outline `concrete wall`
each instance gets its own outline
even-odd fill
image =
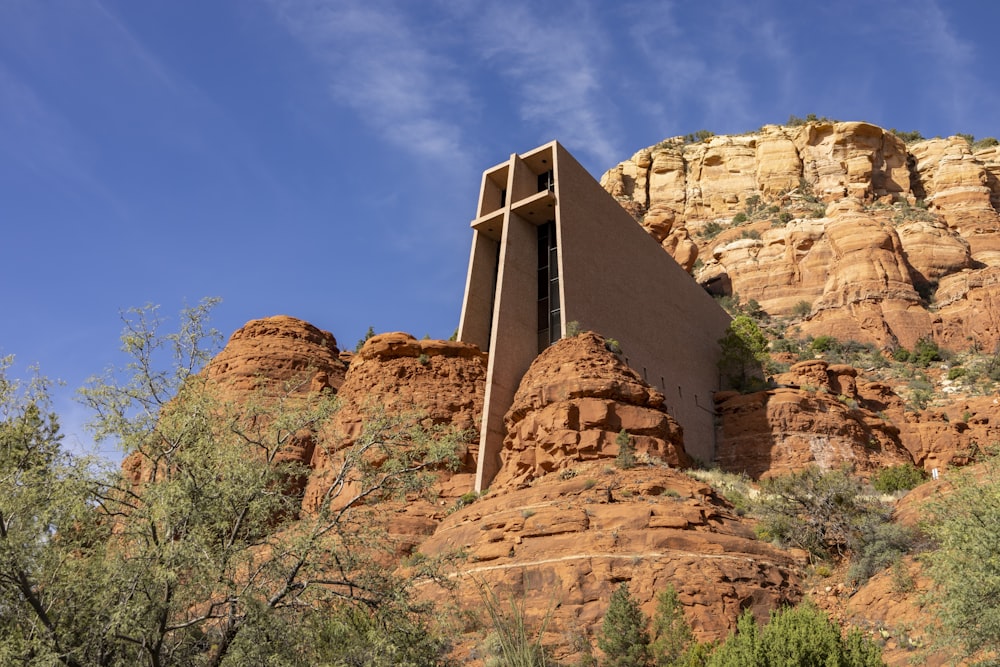
[[[712,298],[644,231],[565,149],[557,145],[556,164],[557,227],[559,231],[564,323],[577,320],[583,330],[592,330],[619,341],[628,365],[644,376],[646,382],[664,393],[669,412],[683,426],[685,450],[694,457],[709,463],[714,457],[714,406],[711,394],[718,389],[718,339],[723,336],[730,318]]]
[[[537,291],[537,226],[509,211],[502,240],[490,346],[483,423],[481,431],[476,489],[481,490],[487,487],[501,465],[499,456],[505,434],[503,418],[513,401],[514,396],[524,374],[537,354],[537,312],[535,295]]]
[[[500,243],[484,233],[474,230],[462,312],[459,327],[458,340],[474,344],[487,351],[490,341],[492,312],[493,308],[494,277],[497,273],[497,247]]]
[[[505,434],[503,420],[523,376],[537,354],[537,225],[554,218],[557,230],[563,332],[570,320],[620,342],[626,362],[664,393],[669,411],[684,428],[685,449],[693,456],[708,462],[714,457],[714,415],[712,392],[718,389],[718,344],[730,318],[561,146],[553,142],[485,171],[478,207],[458,339],[484,347],[489,341],[489,357],[476,490],[487,488],[500,466],[499,456]],[[555,169],[555,193],[538,192],[537,175]],[[503,207],[498,207],[504,184],[508,195]]]

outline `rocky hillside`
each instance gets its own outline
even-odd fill
[[[741,476],[743,486],[816,466],[872,479],[887,468],[916,466],[927,471],[972,463],[986,444],[999,441],[1000,336],[1000,152],[995,145],[977,148],[961,136],[906,144],[892,133],[865,123],[814,122],[796,127],[769,126],[750,134],[687,143],[677,138],[642,151],[603,175],[603,185],[708,290],[748,313],[772,339],[767,388],[748,393],[720,392],[715,397],[718,429],[715,461],[699,463]],[[553,611],[544,640],[560,659],[574,660],[594,644],[612,590],[625,581],[645,613],[653,614],[657,593],[672,583],[698,640],[723,639],[746,608],[764,620],[770,610],[810,598],[845,624],[862,627],[885,645],[889,664],[906,664],[922,635],[914,628],[928,617],[920,595],[928,581],[909,555],[899,566],[916,585],[901,594],[885,572],[858,588],[835,572],[818,573],[802,550],[782,548],[758,537],[743,496],[684,471],[696,465],[687,452],[684,433],[665,407],[663,395],[643,381],[600,335],[585,332],[558,342],[538,357],[522,380],[507,416],[501,468],[488,494],[472,492],[486,373],[486,355],[473,345],[388,333],[372,337],[355,353],[340,352],[333,335],[291,317],[257,319],[236,332],[206,372],[235,398],[263,384],[300,378],[302,391],[334,390],[341,406],[317,442],[299,441],[287,454],[308,468],[301,485],[302,514],[316,513],[337,455],[353,442],[374,414],[393,415],[402,425],[444,426],[466,431],[459,470],[439,472],[432,493],[385,505],[381,518],[396,555],[391,567],[448,555],[450,588],[427,584],[419,594],[469,621],[455,629],[456,657],[481,665],[484,630],[479,587],[484,584],[524,600],[531,624]],[[915,526],[921,504],[904,500],[899,516]],[[633,454],[635,466],[621,466],[623,449]]]
[[[972,345],[991,350],[1000,342],[997,303],[1000,275],[1000,148],[991,140],[972,144],[963,136],[906,143],[891,132],[863,122],[813,122],[794,127],[766,126],[756,132],[735,136],[714,136],[693,144],[676,137],[642,150],[604,174],[602,184],[696,279],[713,293],[755,300],[770,315],[806,314],[799,327],[803,333],[869,342],[884,348],[911,347],[920,337],[931,336],[945,348],[964,349]]]

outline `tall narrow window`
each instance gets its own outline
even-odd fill
[[[561,338],[561,308],[559,288],[558,255],[555,224],[553,220],[538,227],[538,266],[537,297],[538,351],[540,352]]]
[[[538,175],[537,180],[537,188],[538,192],[549,191],[554,191],[554,170],[548,170],[548,171]]]
[[[492,331],[495,308],[496,308],[496,296],[498,277],[501,248],[501,244],[498,240],[496,247],[492,277],[489,316],[489,323],[486,349],[489,350],[492,338]]]

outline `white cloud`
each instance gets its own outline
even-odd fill
[[[455,117],[470,105],[467,87],[457,74],[455,65],[437,53],[429,35],[420,33],[417,25],[405,20],[405,5],[334,0],[269,0],[287,28],[324,65],[331,94],[337,103],[348,106],[389,142],[423,157],[453,160],[461,152],[461,131]]]
[[[602,58],[609,37],[589,18],[586,8],[575,3],[554,20],[546,20],[538,12],[525,6],[506,3],[502,7],[495,5],[485,12],[477,26],[476,43],[489,64],[495,67],[516,89],[515,103],[523,120],[541,126],[548,135],[543,140],[558,139],[576,152],[588,153],[609,166],[621,158],[621,152],[610,137],[615,133],[609,101],[613,96],[607,87],[616,75],[602,66]]]

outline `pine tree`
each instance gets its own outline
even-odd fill
[[[672,667],[683,664],[683,658],[693,639],[692,631],[686,620],[675,588],[671,584],[658,595],[657,609],[653,619],[651,653],[657,667]]]
[[[604,618],[601,635],[598,639],[598,646],[604,654],[604,658],[601,662],[602,667],[647,667],[650,663],[649,638],[646,628],[648,620],[630,594],[627,583],[623,583],[612,595]]]

